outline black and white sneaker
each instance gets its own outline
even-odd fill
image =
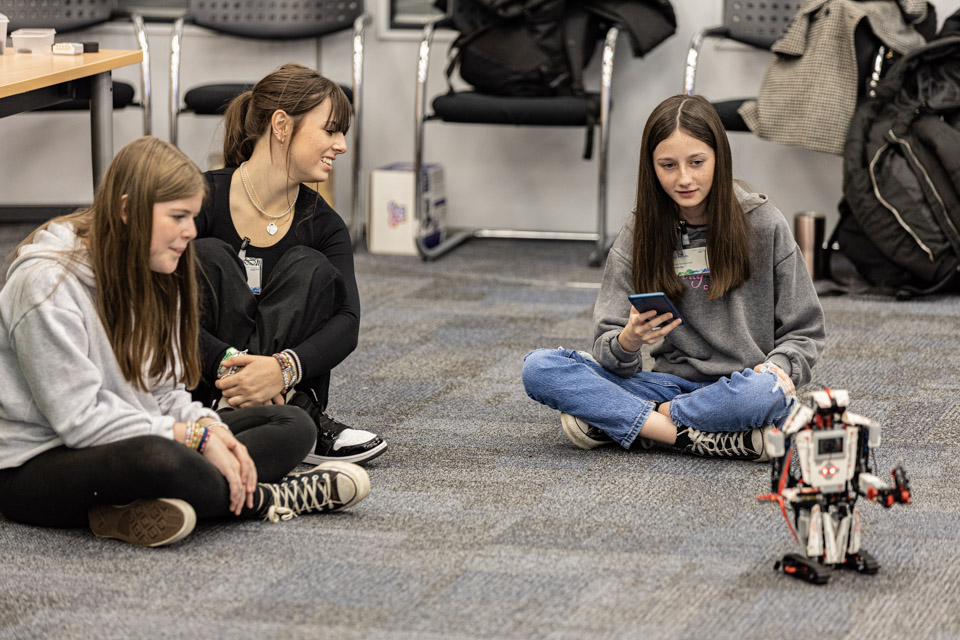
[[[341,510],[353,506],[365,498],[370,492],[370,477],[363,468],[353,463],[337,462],[326,462],[304,472],[290,474],[277,484],[258,483],[255,511],[256,515],[273,522],[290,519],[304,513],[315,513]]]
[[[94,507],[88,510],[88,520],[91,531],[98,537],[115,539],[141,546],[154,547],[172,544],[181,540],[194,530],[197,519],[193,507],[183,500],[160,498],[137,500],[126,505],[107,505]]]
[[[355,429],[341,423],[323,413],[307,393],[296,391],[288,398],[287,402],[306,411],[316,423],[318,432],[315,450],[304,458],[304,463],[315,465],[330,461],[336,461],[363,464],[381,455],[387,449],[387,443],[374,433],[365,430]]]
[[[701,457],[709,457],[748,460],[763,462],[769,461],[769,455],[767,451],[765,434],[770,428],[756,428],[744,431],[730,432],[705,432],[689,427],[679,427],[674,447]]]

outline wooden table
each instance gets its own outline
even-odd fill
[[[13,48],[6,48],[0,58],[0,117],[54,105],[79,98],[90,98],[93,186],[98,184],[113,156],[112,86],[111,73],[113,69],[142,62],[141,50],[106,50],[72,56],[47,54],[19,53]]]

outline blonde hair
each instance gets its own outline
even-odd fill
[[[54,223],[69,223],[87,248],[96,284],[98,313],[124,377],[139,390],[148,390],[145,375],[155,380],[171,370],[176,380],[192,388],[200,381],[199,321],[194,249],[191,242],[182,255],[174,272],[166,275],[152,271],[149,264],[154,205],[208,193],[206,180],[194,163],[177,148],[150,136],[137,139],[123,147],[113,159],[96,191],[91,207],[49,221],[30,234],[17,249],[31,243],[38,232]]]

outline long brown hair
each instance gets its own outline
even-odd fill
[[[36,233],[54,223],[69,223],[86,245],[96,284],[98,313],[125,379],[142,391],[149,390],[146,378],[157,379],[170,370],[176,380],[192,388],[199,382],[201,373],[199,353],[197,285],[193,244],[189,243],[172,275],[151,271],[149,264],[154,204],[205,195],[207,190],[206,180],[194,163],[177,148],[154,137],[142,137],[124,146],[109,165],[95,193],[91,207],[49,221],[30,234],[17,249],[32,242]],[[127,196],[125,208],[122,197]]]
[[[257,140],[264,135],[268,135],[272,114],[279,109],[283,111],[294,121],[291,138],[295,137],[303,116],[326,100],[331,100],[331,122],[333,129],[345,134],[349,128],[352,111],[351,103],[338,85],[310,68],[294,63],[287,63],[258,81],[251,91],[244,92],[231,101],[225,113],[223,154],[226,167],[238,166],[252,155]]]
[[[670,298],[680,299],[686,290],[674,267],[674,258],[678,245],[678,207],[661,186],[655,170],[653,155],[658,145],[678,129],[710,146],[716,152],[712,187],[706,201],[707,247],[710,269],[710,299],[716,299],[746,282],[750,276],[750,236],[745,213],[735,197],[733,185],[731,151],[725,131],[716,110],[704,97],[677,95],[665,100],[653,110],[645,125],[641,145],[634,234],[633,267],[633,282],[637,292],[664,291]]]

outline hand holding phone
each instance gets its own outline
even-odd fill
[[[657,312],[654,317],[668,313],[672,314],[672,318],[667,322],[671,322],[675,319],[680,319],[683,324],[682,317],[666,295],[661,292],[652,293],[634,294],[629,296],[630,303],[641,313],[652,310]]]

